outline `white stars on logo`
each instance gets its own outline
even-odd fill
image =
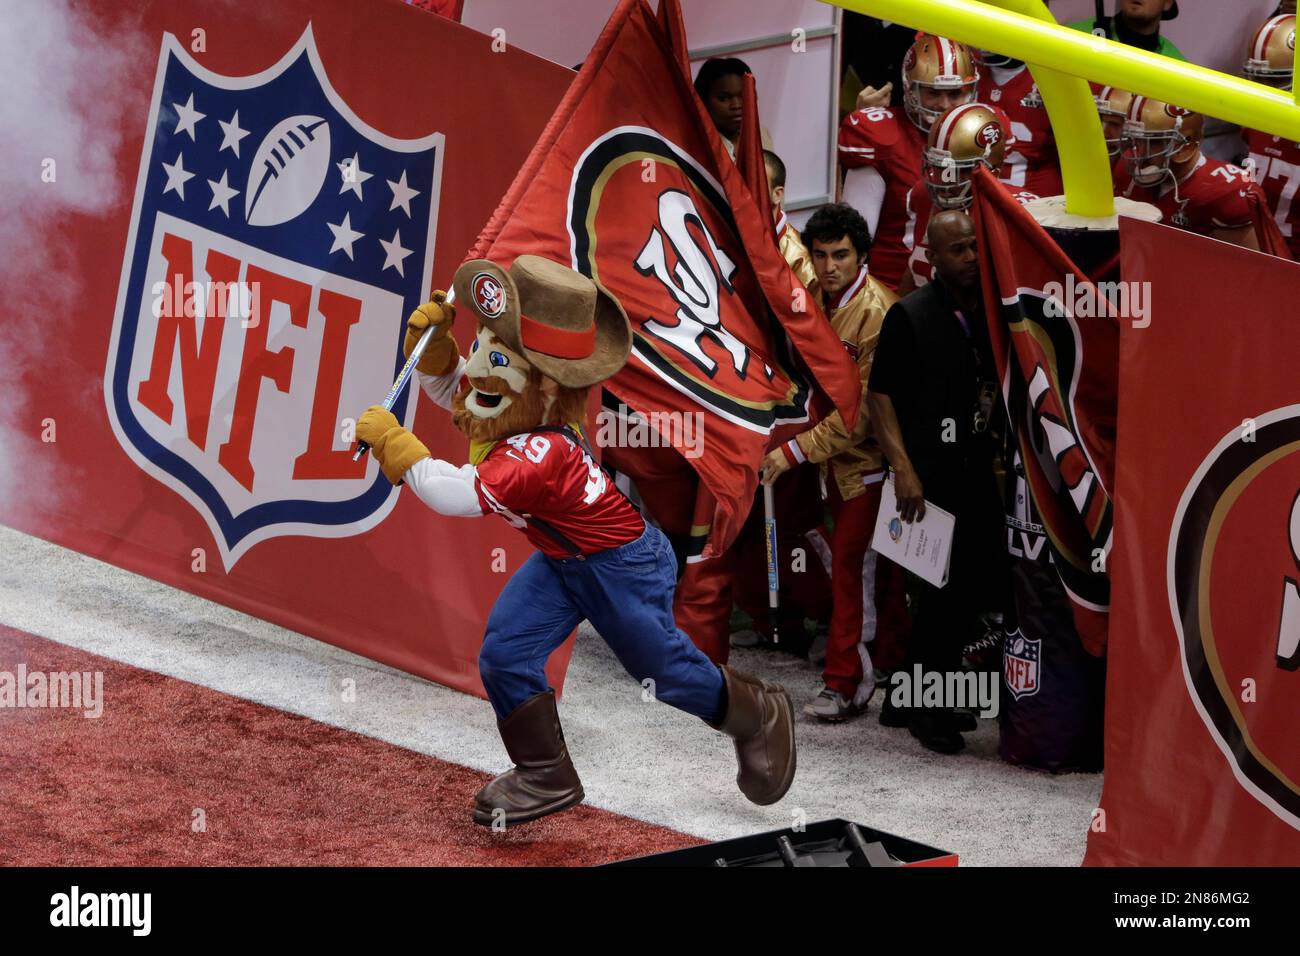
[[[409,187],[405,171],[403,170],[398,182],[385,180],[394,194],[388,211],[396,209],[400,206],[408,217],[411,217],[410,201],[421,192]]]
[[[364,200],[362,185],[365,181],[371,178],[373,174],[364,172],[359,165],[359,153],[355,153],[351,160],[345,160],[336,164],[341,173],[342,181],[339,194],[352,189],[358,199]]]
[[[349,259],[354,259],[352,245],[357,239],[362,238],[365,234],[352,230],[350,223],[350,213],[345,213],[341,224],[325,223],[333,234],[334,238],[329,251],[332,254],[341,250],[345,252]]]
[[[162,166],[166,173],[167,181],[163,190],[164,195],[170,191],[175,191],[184,201],[184,184],[196,174],[186,171],[183,167],[183,155],[179,154],[174,164],[169,165],[164,162]]]
[[[227,182],[228,172],[223,170],[220,181],[207,180],[213,194],[208,210],[210,211],[219,207],[224,214],[229,218],[229,201],[235,196],[239,194],[240,190],[230,187]]]
[[[192,92],[184,105],[172,103],[178,114],[178,119],[175,132],[178,137],[181,132],[188,133],[192,141],[196,141],[196,124],[202,119],[207,115],[199,112],[194,108],[194,96]]]
[[[223,139],[218,151],[219,152],[228,148],[232,150],[237,159],[240,155],[239,150],[241,140],[248,135],[249,131],[243,129],[239,126],[238,117],[238,110],[236,110],[230,121],[218,121],[223,133]]]
[[[403,261],[413,250],[402,248],[400,241],[400,229],[397,229],[391,241],[379,240],[385,251],[385,261],[382,269],[393,268],[404,278]]]

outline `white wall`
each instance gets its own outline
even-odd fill
[[[683,13],[694,70],[709,55],[735,55],[748,62],[756,77],[761,123],[772,134],[774,148],[787,164],[787,202],[793,206],[822,202],[834,195],[833,146],[838,84],[837,36],[815,37],[838,24],[839,8],[813,0],[682,0]],[[588,52],[618,0],[465,0],[462,23],[487,34],[497,27],[504,28],[506,42],[566,66],[576,66]],[[801,54],[791,50],[791,31],[797,27],[812,35]],[[766,39],[774,44],[761,49],[727,50]],[[791,216],[797,224],[805,217],[796,214]]]

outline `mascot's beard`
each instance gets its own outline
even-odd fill
[[[467,390],[460,391],[453,398],[452,420],[454,425],[473,442],[494,441],[527,431],[543,424],[561,424],[586,421],[586,389],[558,387],[554,398],[545,394],[542,388],[542,374],[534,368],[529,371],[528,382],[522,394],[514,391],[504,379],[494,376],[468,379],[469,384],[488,393],[500,394],[509,400],[509,404],[498,416],[487,418],[478,416],[466,407]]]

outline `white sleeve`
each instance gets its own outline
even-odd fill
[[[403,477],[406,484],[431,509],[445,515],[459,517],[476,517],[484,515],[474,484],[476,473],[475,467],[469,464],[459,467],[444,461],[432,458],[423,458],[408,469]]]
[[[880,172],[874,166],[846,170],[843,191],[843,200],[857,210],[867,221],[871,235],[875,236],[886,193],[886,184]]]
[[[465,357],[460,357],[454,370],[442,376],[433,376],[427,375],[417,370],[415,374],[423,391],[434,403],[447,410],[451,410],[453,399],[462,379],[466,365]]]

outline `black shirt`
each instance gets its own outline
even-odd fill
[[[993,401],[997,378],[983,310],[964,311],[939,279],[896,302],[885,317],[868,385],[870,391],[889,396],[898,418],[905,447],[930,500],[941,506],[959,491],[965,473],[990,463],[993,444],[976,416],[989,414],[987,407],[981,407],[981,394],[987,406]]]

